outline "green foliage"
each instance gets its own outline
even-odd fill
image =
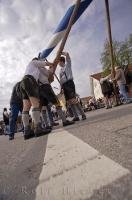
[[[108,67],[103,70],[103,75],[104,77],[108,76],[111,72],[110,68]]]
[[[128,38],[124,41],[123,42],[119,42],[114,40],[113,43],[114,60],[114,65],[118,65],[122,66],[126,64],[132,64],[132,34],[130,34]],[[109,42],[107,40],[104,45],[104,49],[102,53],[101,52],[101,56],[100,60],[103,67],[104,74],[107,75],[108,71],[111,70],[111,62],[109,46]]]

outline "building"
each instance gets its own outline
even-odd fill
[[[104,97],[103,96],[100,84],[101,74],[103,73],[99,72],[101,73],[97,73],[90,76],[90,82],[91,92],[91,96],[93,96],[97,99]]]
[[[103,96],[100,84],[100,81],[102,72],[98,73],[95,74],[91,75],[90,76],[90,82],[91,92],[91,96],[93,96],[97,99],[102,98]],[[129,97],[132,97],[132,83],[128,85],[129,92],[128,93]],[[129,65],[127,69],[129,73],[129,75],[130,73],[132,78],[132,65]]]

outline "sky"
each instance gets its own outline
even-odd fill
[[[45,49],[53,33],[61,19],[64,15],[67,9],[73,2],[72,0],[24,0],[0,0],[0,116],[4,106],[9,108],[9,102],[12,89],[16,82],[21,80],[23,76],[26,67],[33,57],[37,56],[39,52]],[[72,66],[77,93],[82,97],[90,95],[90,87],[89,76],[94,73],[100,72],[102,68],[100,61],[100,56],[103,49],[104,43],[107,38],[107,31],[105,9],[105,0],[93,0],[93,1],[74,26],[71,31],[64,50],[69,52],[72,60]],[[132,0],[109,0],[112,31],[113,40],[122,41],[132,32],[132,26],[131,22],[132,18]],[[47,59],[52,62],[55,57],[58,46]],[[59,85],[56,80],[51,86],[59,88]],[[59,90],[55,89],[56,94]]]

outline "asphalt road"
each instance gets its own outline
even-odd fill
[[[8,141],[7,136],[0,136],[0,200],[71,200],[132,200],[132,104],[129,104],[107,110],[103,109],[92,111],[87,113],[87,120],[78,122],[76,124],[66,128],[59,127],[50,134],[36,138],[24,141],[21,133],[16,134],[15,141]]]

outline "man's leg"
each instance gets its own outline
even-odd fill
[[[126,85],[123,84],[119,85],[119,89],[121,94],[123,95],[125,102],[127,102],[128,98],[127,92],[126,91],[125,86]]]
[[[112,102],[111,98],[108,98],[109,106],[109,108],[112,108]]]
[[[78,114],[77,109],[75,104],[71,104],[70,106],[74,116],[73,121],[79,121],[80,120]]]
[[[30,119],[29,115],[29,111],[31,107],[31,104],[29,100],[28,99],[24,99],[23,102],[23,107],[22,116],[22,120],[24,128],[24,139],[28,139],[30,136],[31,128],[29,122],[29,117]]]
[[[63,126],[65,126],[73,124],[74,123],[67,120],[65,115],[63,111],[62,110],[62,106],[61,108],[60,103],[53,90],[51,86],[49,84],[44,87],[47,87],[47,91],[46,89],[45,91],[47,98],[48,102],[51,103],[56,106],[57,112],[57,113],[61,119],[62,120]]]
[[[50,122],[51,127],[54,123],[53,114],[52,116],[51,107],[48,103],[47,107],[48,115]]]
[[[76,119],[80,118],[78,116],[78,111],[82,116],[83,121],[85,118],[86,120],[86,116],[80,104],[76,98],[76,93],[74,81],[70,81],[64,84],[63,85],[64,94],[65,98],[71,106],[71,108],[73,112]],[[74,120],[77,121],[79,120]]]
[[[26,99],[23,100],[23,105],[22,118],[24,129],[24,130],[28,128],[29,126],[29,117],[30,119],[29,115],[29,111],[31,107],[30,101]]]
[[[109,104],[108,97],[109,96],[105,95],[104,100],[106,109],[110,108],[109,107]]]
[[[76,107],[82,117],[82,120],[85,120],[86,118],[86,116],[80,104],[81,103],[79,103],[75,104]]]
[[[46,128],[47,127],[49,126],[49,122],[47,113],[47,109],[46,106],[43,106],[41,111],[43,120]]]
[[[57,112],[59,116],[62,121],[62,122],[66,122],[66,117],[63,111],[62,112],[62,107],[61,106],[57,106],[57,108],[56,106]]]
[[[35,127],[34,132],[35,136],[39,136],[41,134],[46,134],[52,131],[50,129],[46,129],[42,128],[41,123],[40,116],[39,99],[35,97],[31,97],[29,98],[31,103],[31,104],[33,108],[32,109],[32,119],[34,123],[34,129]]]
[[[82,114],[82,120],[85,120],[86,118],[86,116],[80,104],[77,100],[78,99],[74,98],[70,100],[69,101],[70,105],[71,103],[71,107],[75,117],[73,120],[75,121],[79,121],[78,112],[81,116]]]
[[[52,112],[51,111],[51,106],[48,104],[47,108],[48,114],[50,125],[51,127],[56,126],[60,125],[59,124],[59,123],[54,121]]]
[[[5,135],[9,135],[9,125],[5,125]]]
[[[14,138],[14,136],[16,127],[16,123],[18,115],[18,114],[20,110],[19,106],[16,104],[12,104],[11,107],[11,112],[9,118],[9,140],[15,139]]]

